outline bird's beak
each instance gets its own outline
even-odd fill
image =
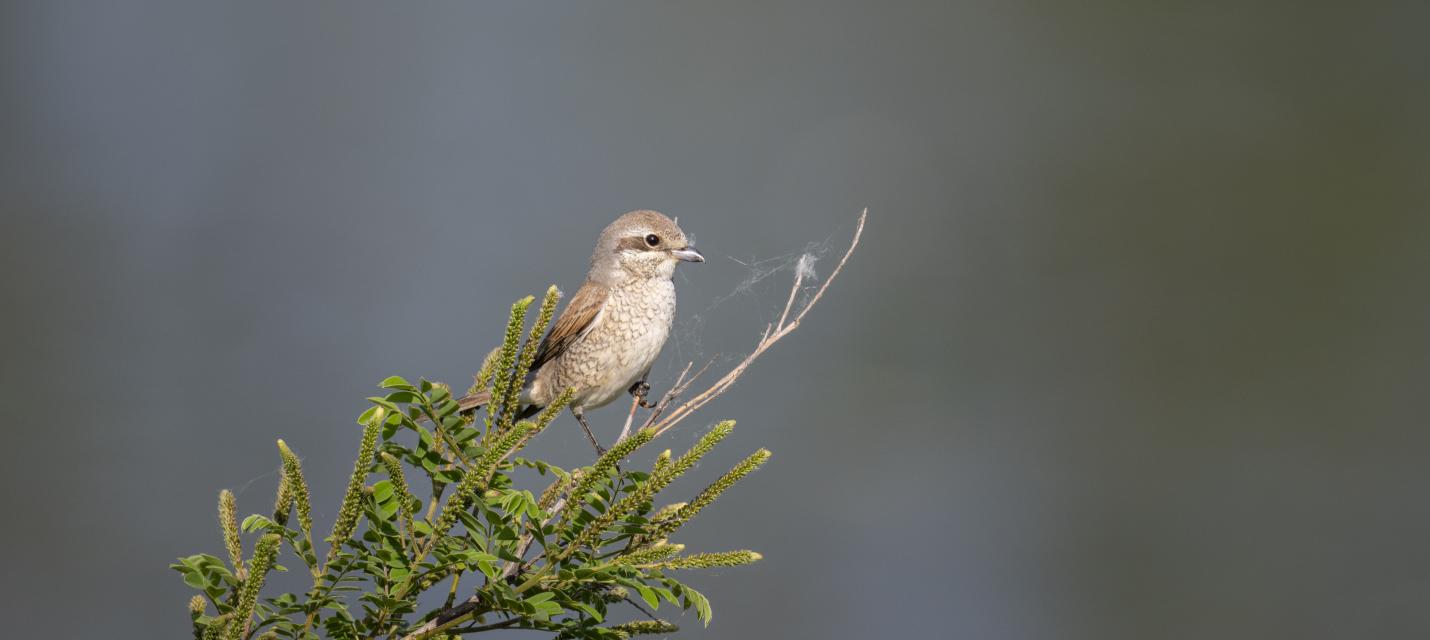
[[[705,260],[702,254],[692,247],[685,248],[671,251],[671,255],[679,260],[689,262],[704,262]]]

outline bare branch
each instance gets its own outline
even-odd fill
[[[484,625],[461,627],[448,629],[449,635],[458,635],[470,633],[475,633],[499,629],[510,628],[522,622],[522,618],[511,618],[503,621]]]
[[[548,517],[533,528],[529,528],[521,534],[514,556],[518,559],[524,557],[533,542],[534,532],[547,525],[552,518]],[[500,577],[504,579],[516,574],[520,570],[522,563],[515,561],[508,561],[504,566]],[[555,514],[560,513],[566,505],[567,497],[562,497],[554,502],[548,513]]]
[[[715,361],[711,360],[692,376],[686,379],[684,374],[689,371],[693,363],[688,363],[677,382],[661,399],[643,424],[642,429],[651,427],[671,404],[683,394]]]
[[[640,406],[641,397],[633,394],[631,407],[621,432],[616,441],[618,443],[624,440],[629,436],[634,418]]]
[[[800,289],[804,275],[805,269],[805,260],[809,258],[808,253],[800,257],[797,263],[795,280],[790,290],[788,298],[779,320],[775,325],[779,327],[783,327],[790,310]],[[765,334],[768,334],[768,327]]]
[[[457,625],[472,617],[481,607],[478,597],[474,596],[452,608],[440,610],[437,615],[417,629],[404,636],[402,640],[419,640]]]
[[[798,325],[800,321],[814,306],[824,294],[829,286],[842,270],[850,256],[858,245],[867,215],[867,206],[860,215],[855,232],[850,245],[834,269],[815,294],[804,306],[790,325],[784,329],[785,334]]]

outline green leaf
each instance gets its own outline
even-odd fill
[[[260,530],[265,530],[276,524],[272,520],[265,516],[258,514],[254,514],[245,518],[241,523],[240,527],[243,532],[252,532]]]
[[[678,600],[671,590],[661,587],[654,587],[654,591],[667,601],[674,605],[679,605]]]
[[[476,564],[477,569],[485,575],[490,580],[495,580],[498,576],[499,572],[495,566],[495,565],[487,561],[478,561]]]
[[[703,621],[705,626],[708,627],[713,614],[708,599],[701,593],[685,585],[682,589],[688,600],[692,602],[696,609],[698,618]]]
[[[498,558],[493,555],[474,550],[468,549],[455,554],[461,557],[464,561],[469,563],[484,562],[497,562]]]
[[[649,586],[642,584],[637,584],[636,587],[642,598],[652,609],[657,609],[659,605],[659,599],[655,591]]]
[[[392,412],[399,412],[400,410],[395,404],[382,397],[373,396],[366,398],[367,400],[383,407]]]
[[[390,480],[382,480],[372,485],[374,499],[379,503],[388,501],[394,493],[394,489]]]
[[[604,616],[595,608],[587,604],[579,602],[571,602],[567,604],[568,608],[581,611],[592,617],[597,623],[603,622]]]
[[[396,388],[412,390],[414,387],[400,376],[393,375],[381,381],[378,386],[384,388]]]
[[[398,511],[400,506],[397,501],[393,500],[380,503],[377,505],[376,514],[381,522],[390,522]]]
[[[536,605],[537,617],[544,620],[548,619],[553,616],[559,615],[565,610],[562,606],[555,602],[544,602]]]

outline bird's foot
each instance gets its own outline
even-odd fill
[[[631,386],[628,391],[633,397],[637,398],[639,405],[643,408],[653,408],[657,406],[657,403],[648,402],[647,397],[651,388],[649,384],[644,380],[640,380]]]

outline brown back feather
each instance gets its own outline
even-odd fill
[[[540,345],[530,370],[533,374],[546,363],[562,355],[572,343],[590,329],[603,308],[610,292],[606,286],[587,281],[571,299]]]

